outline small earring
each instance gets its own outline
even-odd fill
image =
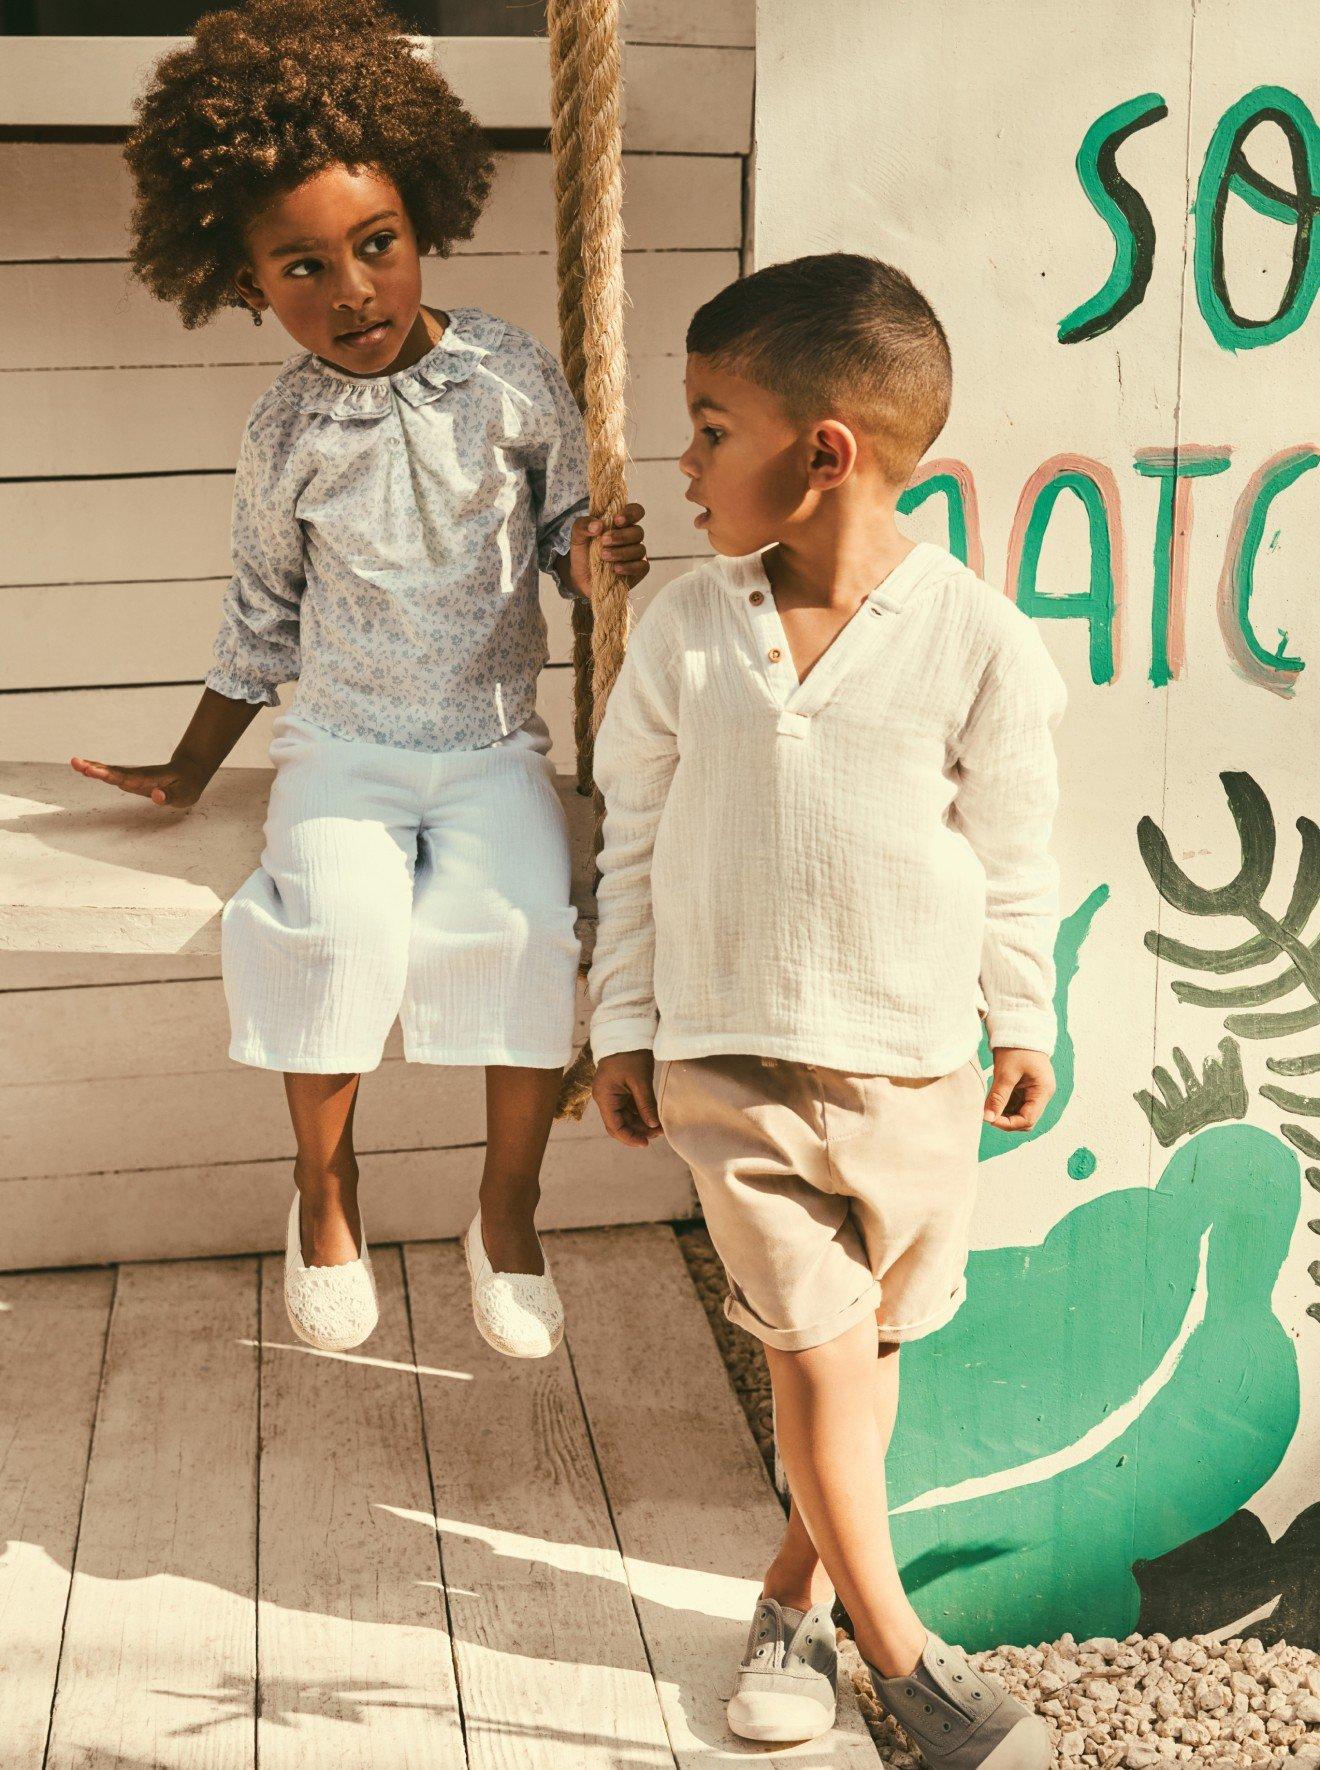
[[[254,326],[260,327],[263,323],[261,311],[253,309],[251,311]]]

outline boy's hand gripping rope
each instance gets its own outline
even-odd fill
[[[552,88],[552,123],[561,349],[564,373],[586,421],[590,511],[609,522],[626,504],[624,418],[625,353],[623,335],[621,96],[618,0],[549,0],[548,19]],[[598,541],[592,547],[592,599],[573,606],[576,749],[578,792],[593,795],[595,812],[593,854],[599,855],[604,810],[592,778],[594,738],[625,653],[631,618],[627,584],[603,562]],[[594,1066],[588,1042],[565,1074],[555,1116],[580,1118],[591,1093]]]

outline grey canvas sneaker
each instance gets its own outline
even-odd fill
[[[764,1596],[757,1601],[736,1690],[727,1706],[728,1726],[740,1738],[758,1742],[788,1743],[819,1737],[834,1726],[837,1665],[836,1633],[827,1603],[803,1612]]]
[[[907,1732],[931,1770],[1048,1770],[1054,1756],[1047,1724],[1011,1696],[1000,1684],[977,1673],[960,1650],[930,1633],[916,1669],[907,1677],[883,1678],[872,1666],[866,1666],[881,1709],[894,1717]]]

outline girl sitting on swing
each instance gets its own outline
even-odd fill
[[[282,1071],[297,1145],[284,1291],[293,1329],[311,1345],[341,1351],[363,1342],[376,1323],[375,1291],[359,1207],[352,1130],[360,1073],[376,1067],[396,1015],[409,1062],[485,1066],[488,1131],[478,1210],[464,1238],[478,1329],[509,1356],[546,1356],[562,1337],[562,1309],[534,1227],[540,1168],[571,1040],[578,959],[567,834],[535,691],[547,651],[537,572],[553,572],[565,597],[588,595],[591,539],[630,586],[648,570],[637,505],[609,527],[588,517],[582,420],[552,354],[519,328],[474,308],[422,305],[420,255],[471,236],[490,186],[492,157],[472,118],[378,0],[254,0],[200,19],[192,44],[161,59],[125,149],[136,187],[132,260],[138,276],[192,328],[228,306],[273,313],[300,347],[253,406],[238,454],[232,522],[233,574],[202,699],[168,763],[124,767],[74,757],[78,771],[173,810],[193,805],[262,705],[278,706],[277,686],[297,680],[296,694],[273,722],[273,783],[260,865],[223,910],[221,960],[236,1062]]]

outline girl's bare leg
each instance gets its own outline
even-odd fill
[[[545,1270],[533,1221],[540,1196],[540,1173],[562,1075],[560,1070],[489,1065],[486,1072],[487,1143],[479,1197],[485,1250],[494,1271],[540,1274]]]
[[[792,1496],[784,1538],[763,1579],[763,1593],[788,1606],[804,1610],[833,1599],[833,1588]],[[896,1418],[899,1392],[899,1344],[883,1343],[878,1347],[873,1388],[874,1413],[883,1448],[887,1451]]]
[[[926,1641],[926,1632],[903,1590],[890,1537],[884,1464],[885,1441],[876,1412],[875,1386],[883,1371],[897,1390],[897,1361],[877,1359],[876,1323],[869,1319],[826,1344],[794,1353],[766,1347],[774,1394],[780,1454],[805,1527],[852,1621],[854,1636],[861,1655],[887,1677],[910,1673]]]
[[[352,1129],[360,1078],[357,1074],[325,1075],[285,1074],[286,1093],[297,1144],[294,1178],[301,1197],[301,1240],[303,1261],[309,1265],[336,1265],[359,1258],[361,1228],[357,1200],[358,1166],[353,1146]]]

